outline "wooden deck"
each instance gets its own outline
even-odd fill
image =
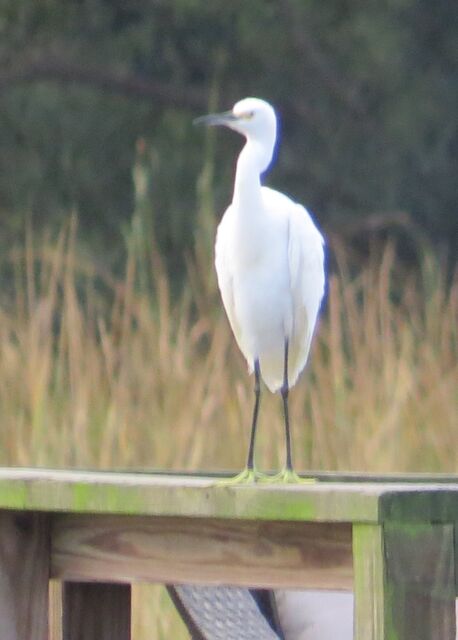
[[[221,487],[210,477],[137,473],[114,473],[24,469],[0,469],[0,614],[1,640],[58,640],[63,625],[63,639],[126,640],[130,637],[130,585],[134,582],[221,584],[258,587],[352,589],[355,593],[355,639],[360,640],[456,640],[455,599],[458,592],[458,477],[380,477],[322,474],[315,483],[290,486],[265,485]],[[51,590],[52,611],[63,609],[63,623],[49,615],[49,578],[61,580],[64,588]]]

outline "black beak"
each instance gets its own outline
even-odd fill
[[[206,115],[196,118],[193,122],[194,125],[204,125],[209,126],[228,125],[238,119],[230,110],[225,112],[219,113]]]

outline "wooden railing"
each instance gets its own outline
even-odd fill
[[[315,483],[289,486],[267,485],[218,487],[214,478],[140,473],[110,473],[0,468],[0,640],[56,640],[61,636],[66,640],[126,640],[130,638],[131,586],[133,582],[219,584],[276,588],[353,589],[355,596],[355,639],[360,640],[456,640],[455,600],[458,589],[458,478],[435,477],[409,478],[321,475]]]

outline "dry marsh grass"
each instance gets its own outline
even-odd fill
[[[154,246],[148,261],[140,261],[134,250],[129,253],[123,278],[115,279],[82,260],[77,251],[73,223],[54,240],[29,237],[23,249],[12,251],[3,265],[11,276],[0,301],[0,464],[106,468],[150,468],[195,470],[240,469],[244,463],[252,401],[252,381],[247,377],[245,363],[237,351],[219,301],[214,278],[204,257],[190,262],[188,284],[174,299],[163,265]],[[310,366],[290,396],[297,469],[458,472],[456,448],[458,361],[458,282],[447,285],[437,259],[425,254],[421,274],[405,275],[398,270],[393,246],[387,245],[381,260],[351,276],[341,255],[336,272],[330,275],[327,300],[311,355]],[[257,454],[260,468],[279,468],[283,460],[283,430],[279,398],[265,393],[263,399]],[[155,637],[186,637],[171,613],[163,592],[153,589],[135,628],[139,638],[143,629],[156,630]]]
[[[2,409],[0,437],[0,463],[8,465],[49,465],[106,468],[237,469],[243,464],[252,402],[252,383],[228,328],[209,269],[190,264],[188,284],[178,299],[172,300],[168,279],[156,251],[149,265],[142,265],[149,278],[145,286],[138,287],[139,261],[132,255],[128,258],[124,277],[118,281],[100,273],[77,257],[73,225],[52,242],[45,238],[35,245],[29,237],[25,249],[9,256],[12,285],[0,301],[0,401]],[[400,277],[393,248],[388,245],[381,260],[353,277],[348,274],[343,258],[337,261],[341,266],[330,277],[325,311],[321,319],[308,368],[290,396],[297,468],[375,470],[456,471],[457,377],[458,285],[446,286],[438,262],[426,255],[422,275]],[[259,434],[258,463],[263,468],[277,468],[283,460],[283,431],[279,398],[264,393]]]

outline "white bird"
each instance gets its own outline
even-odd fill
[[[306,209],[283,194],[261,185],[261,177],[271,164],[277,138],[277,116],[271,105],[257,98],[246,98],[236,103],[231,111],[201,117],[194,122],[210,125],[224,125],[245,136],[246,142],[238,158],[232,202],[224,214],[217,231],[215,250],[215,261],[218,283],[226,312],[237,343],[248,363],[250,372],[255,373],[255,401],[246,469],[232,480],[240,482],[255,481],[261,477],[254,469],[254,449],[260,397],[260,376],[272,393],[280,390],[283,401],[286,443],[286,463],[284,471],[275,478],[289,482],[299,481],[293,469],[288,409],[288,391],[295,383],[306,363],[325,284],[324,261],[324,240]]]

